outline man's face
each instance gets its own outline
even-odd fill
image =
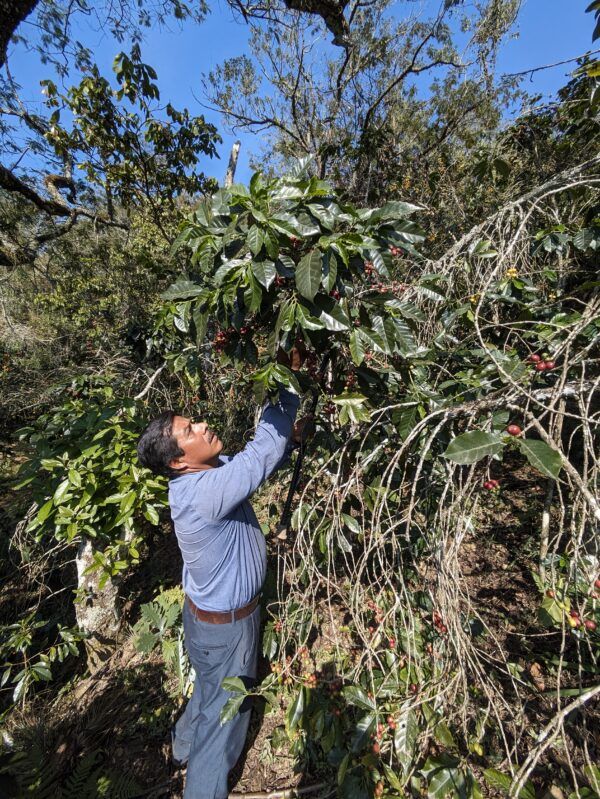
[[[171,467],[182,472],[197,471],[215,467],[218,462],[218,457],[224,445],[221,441],[205,422],[193,422],[188,418],[175,415],[172,426],[172,431],[183,454],[170,463]]]

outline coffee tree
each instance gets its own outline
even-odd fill
[[[340,423],[367,419],[366,410],[385,386],[399,380],[401,363],[421,355],[415,336],[415,322],[423,317],[414,303],[397,298],[403,287],[390,276],[393,265],[400,255],[418,259],[414,245],[423,239],[419,226],[410,218],[419,208],[406,202],[391,202],[379,208],[359,210],[336,197],[327,182],[305,176],[302,167],[297,175],[270,181],[255,173],[248,190],[240,184],[219,191],[203,204],[182,224],[175,246],[189,251],[191,271],[165,292],[166,305],[159,326],[172,326],[186,335],[193,335],[198,347],[209,337],[222,363],[254,367],[248,375],[260,400],[279,383],[295,390],[321,390],[322,383],[334,404],[326,404],[327,413],[339,412]],[[307,373],[297,378],[283,365],[274,361],[279,348],[289,351],[300,338],[307,349]],[[179,356],[175,366],[182,369],[187,360],[195,357],[195,347],[190,347]],[[395,368],[383,368],[374,360],[377,353],[394,358]],[[329,381],[318,370],[325,356],[329,365]]]
[[[357,797],[426,785],[429,795],[477,795],[479,789],[473,769],[488,747],[499,747],[508,722],[498,716],[502,693],[496,675],[484,672],[477,637],[490,635],[485,616],[462,594],[458,551],[485,505],[499,508],[508,464],[526,465],[549,486],[570,485],[582,495],[584,514],[597,514],[597,503],[575,466],[575,452],[564,443],[554,422],[531,411],[569,393],[569,387],[585,373],[584,359],[598,336],[593,303],[577,307],[577,292],[594,291],[585,264],[596,246],[596,223],[569,232],[570,260],[558,271],[552,261],[552,232],[520,227],[512,216],[514,204],[474,230],[435,263],[417,252],[424,236],[414,221],[421,209],[398,201],[372,209],[358,209],[344,202],[326,182],[308,176],[301,165],[298,173],[273,181],[256,174],[248,187],[223,188],[182,223],[176,246],[189,256],[189,269],[166,293],[158,328],[171,339],[173,368],[197,377],[197,364],[212,351],[223,369],[234,368],[237,380],[253,383],[258,400],[282,384],[296,391],[317,391],[318,434],[293,519],[294,539],[280,564],[281,591],[262,645],[274,668],[259,690],[275,705],[278,691],[287,696],[288,712],[279,736],[303,763],[324,757],[336,768],[343,795]],[[599,562],[570,549],[560,567],[543,526],[539,544],[540,624],[574,629],[575,644],[596,650],[597,603],[577,593],[593,585]],[[306,370],[295,376],[274,357],[301,341],[307,351]],[[513,775],[489,766],[484,778],[493,788],[509,789]],[[235,713],[246,691],[241,684],[229,682],[232,698],[225,714]],[[506,652],[495,650],[501,674],[512,675]],[[523,210],[545,193],[542,187],[520,201]],[[326,627],[330,632],[326,642],[306,648]],[[525,769],[515,777],[522,790],[530,773]],[[588,435],[589,419],[577,434]],[[451,708],[469,707],[462,717]]]

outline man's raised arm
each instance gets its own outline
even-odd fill
[[[202,477],[202,512],[213,518],[223,518],[242,502],[250,497],[258,488],[277,468],[286,453],[286,448],[292,432],[300,401],[298,396],[282,388],[277,403],[267,405],[264,409],[253,440],[246,445],[244,449],[223,466],[209,470]]]

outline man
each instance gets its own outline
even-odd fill
[[[281,388],[277,404],[266,404],[254,438],[234,457],[221,455],[223,444],[205,422],[193,422],[168,410],[149,424],[137,443],[140,461],[152,471],[169,477],[169,504],[183,560],[183,585],[186,596],[183,614],[185,644],[196,673],[193,694],[173,731],[173,759],[187,766],[184,799],[224,799],[228,796],[227,777],[242,751],[249,723],[250,708],[243,705],[234,719],[221,726],[219,714],[229,695],[220,686],[225,677],[239,677],[250,686],[256,677],[260,614],[259,597],[266,570],[266,547],[264,537],[248,499],[290,454],[292,432],[297,440],[303,435],[304,421],[294,425],[300,398]],[[294,355],[291,368],[298,368],[301,359]]]

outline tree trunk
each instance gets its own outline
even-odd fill
[[[227,170],[224,182],[224,187],[229,188],[233,183],[235,173],[241,144],[240,141],[236,141],[233,145],[231,151]]]
[[[91,540],[85,540],[80,545],[76,559],[79,595],[81,599],[74,604],[78,626],[90,636],[85,641],[88,667],[93,674],[113,654],[119,628],[119,617],[117,589],[109,578],[101,589],[99,584],[102,571],[85,572],[93,562],[93,552]]]
[[[18,25],[33,11],[39,0],[11,0],[0,0],[0,68],[6,63],[8,45]]]

